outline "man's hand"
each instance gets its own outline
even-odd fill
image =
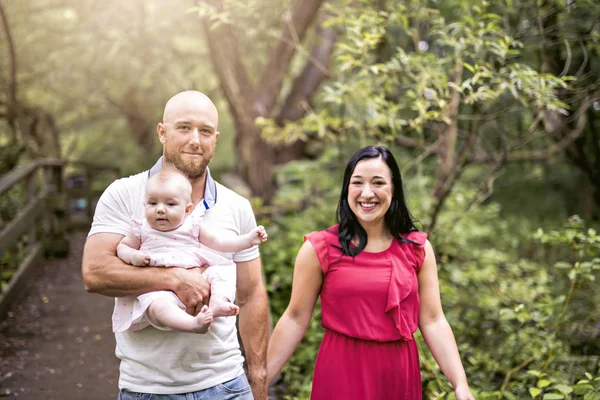
[[[207,265],[196,268],[169,268],[174,274],[176,282],[173,290],[179,299],[183,302],[186,307],[186,312],[191,315],[196,316],[200,311],[204,305],[208,305],[210,294],[210,285],[202,275],[202,272],[206,269]]]
[[[132,265],[140,267],[147,266],[151,263],[150,262],[151,258],[150,257],[146,252],[138,250],[134,250],[136,251],[133,251],[131,257]]]
[[[240,307],[239,320],[239,332],[242,340],[248,367],[247,375],[252,389],[254,400],[267,400],[267,369],[266,356],[269,333],[268,310],[268,300],[262,277],[260,257],[250,261],[236,263],[237,267],[237,303]]]
[[[254,399],[259,400],[264,399],[268,399],[268,392],[267,377],[266,370],[260,371],[249,372],[247,376],[249,382],[251,386]]]
[[[262,225],[252,229],[254,230],[247,235],[249,235],[250,245],[253,246],[258,245],[267,241],[268,240],[268,236],[266,231],[265,229]]]

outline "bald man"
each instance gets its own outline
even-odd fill
[[[144,219],[143,194],[148,177],[161,170],[163,165],[175,167],[188,178],[192,186],[193,217],[203,218],[204,223],[227,230],[236,235],[248,233],[257,225],[249,201],[213,180],[207,167],[214,153],[219,135],[217,108],[207,96],[197,91],[186,91],[173,96],[166,104],[162,122],[157,125],[158,138],[163,145],[163,155],[150,170],[113,182],[99,200],[84,250],[82,269],[86,291],[112,297],[135,296],[152,291],[167,290],[173,291],[185,305],[188,313],[196,315],[209,298],[210,286],[201,275],[203,268],[182,268],[136,267],[123,263],[116,255],[116,248],[121,239],[131,231],[131,218]],[[267,297],[262,279],[261,262],[257,246],[235,254],[219,253],[235,262],[237,271],[236,302],[240,307],[239,326],[248,365],[248,377],[244,374],[242,357],[238,341],[234,317],[221,317],[214,320],[208,333],[200,335],[171,331],[162,331],[150,326],[140,331],[116,333],[116,355],[121,360],[118,399],[144,398],[161,399],[232,399],[239,400],[267,398],[266,372],[266,350],[268,337]]]

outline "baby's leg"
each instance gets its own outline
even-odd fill
[[[211,295],[209,303],[209,307],[213,312],[214,317],[229,316],[234,316],[239,314],[239,307],[233,303],[235,297],[236,275],[236,266],[232,261],[224,265],[220,265],[210,266],[204,271],[203,275],[211,285]]]
[[[193,333],[206,333],[213,320],[213,312],[206,306],[203,307],[198,315],[194,317],[188,314],[178,306],[175,299],[169,298],[160,298],[153,301],[147,310],[147,316],[151,323],[158,327],[167,327],[179,331]]]
[[[238,315],[239,311],[239,307],[233,303],[226,297],[222,295],[216,294],[212,294],[209,303],[209,307],[212,312],[214,317],[229,316],[233,316]]]

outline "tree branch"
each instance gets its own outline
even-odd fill
[[[416,148],[421,147],[420,143],[416,140],[412,138],[405,136],[396,136],[394,139],[395,143],[401,146],[409,148]]]
[[[479,134],[480,120],[475,120],[472,124],[466,140],[454,162],[447,174],[439,193],[438,200],[433,212],[429,229],[434,230],[440,212],[443,206],[454,186],[464,171],[465,167],[467,164],[474,145]]]
[[[451,90],[451,98],[449,104],[444,113],[446,118],[451,121],[450,125],[446,125],[445,129],[439,134],[443,137],[440,151],[438,154],[438,166],[436,172],[436,178],[434,191],[434,195],[439,202],[443,200],[446,182],[457,162],[455,149],[458,132],[458,123],[457,119],[460,103],[460,92],[453,87]],[[452,74],[452,80],[457,87],[460,87],[462,80],[463,64],[461,56],[458,54]]]
[[[563,40],[567,50],[567,59],[564,66],[562,72],[558,75],[559,79],[567,74],[570,67],[572,56],[571,52],[571,48],[568,40],[567,39]]]
[[[324,28],[321,25],[317,28],[320,39],[320,43],[314,46],[311,57],[307,62],[305,67],[301,74],[296,78],[289,94],[275,121],[281,126],[287,121],[297,121],[305,115],[312,98],[319,88],[321,84],[329,75],[333,51],[338,32],[334,27]]]
[[[276,44],[271,51],[263,72],[259,85],[259,90],[256,100],[256,107],[259,115],[264,116],[269,116],[274,108],[289,66],[299,44],[303,39],[309,26],[314,20],[323,0],[296,0],[292,11],[291,18],[284,18],[284,26]]]
[[[498,175],[498,172],[505,161],[505,159],[498,159],[490,169],[487,176],[477,192],[462,211],[457,214],[450,225],[453,229],[458,226],[458,222],[467,215],[470,210],[476,205],[479,205],[489,198],[493,193],[494,183]],[[434,233],[436,229],[435,225],[431,224],[428,228],[430,233]]]
[[[240,51],[239,41],[234,27],[228,24],[223,24],[213,27],[210,26],[210,21],[205,18],[202,21],[207,43],[209,47],[212,60],[215,72],[218,75],[220,84],[232,112],[234,119],[242,118],[245,122],[253,124],[256,116],[254,112],[251,112],[255,90],[249,79],[246,69],[243,63]],[[219,1],[214,0],[210,2],[219,12],[223,9],[223,4]]]
[[[577,77],[579,77],[584,70],[587,65],[588,61],[588,54],[584,41],[583,41],[580,36],[579,41],[579,43],[583,53],[584,57],[582,64],[575,75]]]
[[[511,152],[515,147],[514,143],[511,147],[507,156],[507,161],[519,162],[528,161],[534,161],[546,159],[564,150],[578,138],[580,137],[588,121],[586,112],[593,102],[600,99],[600,91],[593,96],[587,96],[573,116],[563,121],[560,125],[554,126],[552,131],[548,132],[550,134],[555,133],[572,121],[577,120],[577,123],[574,129],[544,150],[521,152]],[[492,162],[500,155],[496,154],[491,154],[485,155],[481,154],[477,154],[469,161],[475,163],[487,163]]]
[[[10,79],[8,87],[8,93],[7,118],[9,126],[10,126],[14,136],[16,139],[16,120],[18,115],[17,92],[17,62],[14,42],[4,6],[4,2],[0,0],[0,18],[2,19],[4,31],[6,36],[9,54],[10,72]]]

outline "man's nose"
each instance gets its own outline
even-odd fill
[[[192,129],[190,140],[190,144],[195,145],[199,145],[200,143],[200,133],[197,128],[193,128],[195,129]]]

